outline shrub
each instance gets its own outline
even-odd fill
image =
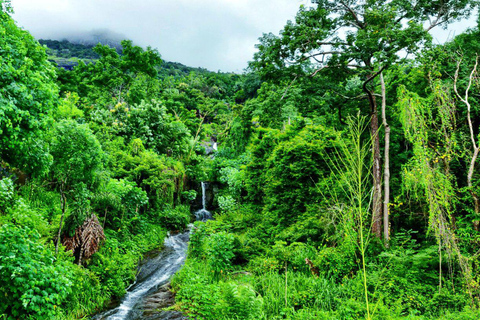
[[[68,319],[78,319],[87,314],[93,314],[101,307],[105,305],[109,300],[110,296],[108,293],[107,288],[103,287],[95,273],[76,265],[72,265],[73,271],[71,275],[73,282],[72,290],[66,299],[64,305],[62,305],[63,313],[68,315]],[[65,314],[63,318],[67,318]]]
[[[71,291],[72,283],[66,276],[70,271],[71,266],[65,262],[59,261],[55,262],[52,252],[39,243],[39,234],[26,227],[22,228],[9,224],[0,227],[0,295],[0,314],[5,313],[15,319],[21,318],[46,319],[54,319],[58,312],[57,307],[63,302]]]
[[[233,211],[236,205],[236,201],[235,200],[232,196],[228,195],[224,196],[219,196],[218,199],[218,204],[220,209],[222,213],[230,212]]]
[[[193,319],[236,319],[255,320],[263,318],[263,299],[254,291],[253,287],[247,284],[238,284],[232,281],[224,282],[223,281],[217,282],[209,264],[205,264],[202,260],[194,259],[190,258],[180,272],[175,275],[172,281],[172,286],[176,293],[176,301],[179,308]]]
[[[195,258],[200,257],[204,254],[204,244],[206,236],[206,232],[205,223],[201,222],[195,222],[190,235],[190,239],[188,247],[188,256],[191,257]]]
[[[263,315],[263,299],[257,295],[251,286],[246,284],[239,284],[232,282],[220,283],[220,297],[218,309],[222,316],[229,319],[238,319],[253,320],[260,319]]]
[[[211,235],[208,240],[207,245],[207,260],[213,271],[217,277],[228,270],[232,268],[232,260],[235,256],[233,251],[234,249],[234,243],[235,239],[233,235],[225,232],[220,232]]]
[[[190,221],[190,214],[189,207],[185,205],[180,205],[173,208],[168,208],[159,213],[159,220],[161,225],[168,230],[179,231],[185,229]]]
[[[215,318],[216,312],[215,306],[219,299],[218,287],[214,282],[210,270],[206,264],[199,260],[195,259],[189,259],[185,265],[173,278],[171,284],[176,293],[176,301],[182,311],[186,313],[193,318],[198,319],[211,319]]]
[[[96,274],[104,286],[107,287],[113,297],[120,297],[125,295],[127,285],[135,280],[136,270],[136,265],[140,258],[140,254],[134,250],[126,250],[121,247],[125,244],[119,242],[113,235],[107,235],[107,239],[105,243],[100,249],[92,258],[92,263],[88,268]]]
[[[13,182],[10,178],[5,178],[1,180],[0,181],[0,212],[1,212],[5,213],[6,209],[7,209],[11,206],[13,199],[14,195]]]
[[[320,272],[339,281],[343,278],[354,273],[358,267],[355,261],[355,245],[346,238],[338,247],[325,247],[320,250],[314,262],[315,265],[319,267]]]

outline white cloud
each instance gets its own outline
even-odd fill
[[[15,12],[14,19],[38,38],[55,38],[60,39],[72,33],[88,32],[94,29],[108,29],[124,35],[140,45],[156,47],[164,58],[171,61],[177,61],[188,65],[204,67],[212,70],[233,71],[241,71],[252,57],[254,46],[263,32],[277,32],[284,26],[286,21],[293,18],[298,8],[306,0],[242,0],[133,0],[12,0]]]
[[[157,48],[165,60],[180,62],[195,67],[204,67],[211,70],[234,71],[240,72],[246,67],[254,52],[254,47],[262,33],[274,32],[276,35],[289,19],[293,19],[300,5],[311,3],[307,0],[129,0],[12,0],[17,22],[38,38],[53,38],[60,39],[68,35],[99,29],[107,29],[124,35],[140,45]],[[474,25],[472,18],[471,21],[449,28],[458,34],[468,26]],[[441,42],[445,41],[448,31],[436,30],[434,36]]]

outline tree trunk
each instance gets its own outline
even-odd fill
[[[61,198],[61,207],[62,213],[58,231],[57,235],[57,239],[55,249],[55,256],[59,255],[58,254],[58,251],[60,240],[62,228],[62,226],[65,214],[66,208],[66,199],[64,189],[64,184],[62,181],[62,184],[60,188]]]
[[[374,97],[374,109],[372,114],[371,125],[371,132],[373,139],[373,188],[374,186],[372,209],[372,232],[379,238],[381,237],[382,221],[382,201],[381,178],[380,149],[380,145],[378,131],[379,128],[378,123],[378,114],[375,99]]]
[[[82,259],[84,251],[84,246],[83,242],[80,246],[80,250],[79,254],[78,265],[80,266],[82,262]]]
[[[384,191],[383,214],[383,221],[384,237],[385,245],[389,246],[388,245],[390,235],[389,230],[389,213],[390,191],[390,171],[389,160],[390,138],[390,128],[387,121],[386,116],[386,88],[383,76],[381,72],[380,77],[382,93],[382,119],[385,132],[384,160]]]
[[[457,84],[459,77],[460,66],[462,61],[462,58],[457,62],[457,66],[454,79],[454,91],[457,96],[467,107],[467,120],[469,128],[471,143],[472,141],[473,152],[467,176],[467,182],[469,189],[474,201],[474,207],[476,219],[478,218],[480,213],[480,200],[478,195],[474,190],[472,181],[475,168],[475,164],[479,154],[480,148],[477,143],[475,134],[471,118],[471,105],[469,101],[469,92],[471,88],[473,80],[476,78],[477,73],[477,69],[479,62],[479,57],[477,56],[475,60],[475,64],[470,74],[468,84],[464,96],[460,95],[457,88]],[[474,230],[479,231],[479,222],[476,220],[473,223]]]
[[[105,207],[104,213],[104,217],[103,228],[105,228],[106,219],[107,213],[107,207]]]
[[[472,182],[475,165],[480,149],[474,145],[474,153],[473,153],[471,161],[467,178],[467,181],[469,189],[474,201],[474,206],[475,214],[477,218],[480,214],[480,201],[479,197],[473,188],[473,184]],[[473,225],[474,225],[474,230],[479,231],[479,223],[478,221],[474,221]]]
[[[381,181],[380,146],[378,131],[379,127],[378,122],[378,113],[376,101],[374,93],[367,87],[368,83],[375,79],[379,75],[380,75],[384,68],[382,67],[379,71],[369,77],[363,84],[363,89],[368,98],[371,110],[371,131],[373,151],[373,166],[372,170],[373,184],[372,222],[372,232],[379,238],[381,237],[382,227],[382,198]]]

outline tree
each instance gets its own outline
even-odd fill
[[[468,83],[464,93],[460,95],[458,88],[459,75],[462,58],[457,63],[457,67],[454,78],[454,91],[457,97],[467,108],[467,112],[466,114],[473,151],[470,162],[467,177],[467,185],[474,201],[475,219],[474,226],[478,232],[479,226],[478,216],[480,215],[480,198],[473,188],[473,178],[476,162],[480,151],[480,147],[478,144],[478,137],[475,137],[475,131],[472,123],[471,110],[472,106],[469,100],[469,96],[472,85],[475,79],[478,81],[478,75],[477,70],[479,61],[478,54],[475,59],[475,64],[468,78]]]
[[[400,98],[398,105],[401,113],[400,117],[406,137],[413,147],[413,156],[404,168],[404,183],[406,188],[413,190],[415,197],[422,195],[427,204],[426,209],[428,213],[428,228],[433,231],[437,241],[440,259],[439,272],[439,291],[442,287],[441,266],[441,253],[443,249],[451,261],[456,258],[463,274],[468,293],[472,297],[478,289],[478,285],[474,280],[474,275],[470,261],[471,257],[462,253],[461,246],[455,225],[455,176],[450,173],[450,162],[455,161],[457,144],[456,131],[456,105],[450,94],[450,89],[436,78],[431,84],[431,93],[427,98],[422,98],[417,94],[409,91],[403,86],[399,88]],[[468,85],[466,95],[462,99],[468,100],[468,92],[470,87]],[[476,144],[473,138],[474,152],[476,148]],[[459,92],[455,87],[454,91]]]
[[[71,237],[64,237],[63,241],[62,241],[66,248],[66,250],[70,250],[75,253],[75,251],[79,250],[78,257],[78,265],[81,265],[83,257],[87,259],[91,257],[95,252],[97,252],[100,246],[100,242],[105,239],[104,231],[95,214],[93,214],[88,218],[86,219],[82,225],[75,230],[75,234]]]
[[[47,114],[51,112],[57,103],[58,95],[58,89],[54,81],[55,77],[54,67],[48,62],[45,50],[28,32],[19,28],[8,14],[11,10],[10,1],[0,1],[0,61],[0,159],[13,165],[17,165],[24,158],[24,154],[18,151],[23,144],[37,132],[44,127]]]
[[[126,102],[130,104],[136,104],[154,94],[158,90],[156,77],[158,72],[157,68],[162,62],[159,52],[149,47],[145,50],[137,46],[133,46],[131,41],[121,41],[123,49],[121,56],[115,48],[98,44],[93,50],[101,57],[94,63],[86,64],[82,62],[71,72],[61,72],[59,78],[63,85],[61,91],[66,91],[77,92],[79,96],[86,100],[89,105],[93,104],[97,107],[108,107],[110,108],[118,103]]]
[[[379,238],[381,234],[382,199],[379,127],[375,82],[381,73],[399,59],[399,52],[415,53],[421,45],[429,40],[428,32],[437,25],[445,24],[469,15],[478,3],[477,0],[443,1],[429,1],[395,0],[391,1],[369,0],[364,1],[350,0],[316,0],[311,7],[301,6],[294,22],[289,21],[278,37],[268,33],[260,39],[259,50],[255,55],[250,67],[260,72],[264,78],[283,77],[287,76],[294,81],[300,77],[314,77],[320,74],[324,77],[323,82],[330,82],[342,83],[355,77],[362,79],[361,88],[364,94],[357,96],[344,97],[348,99],[367,99],[369,107],[371,133],[373,140],[373,181],[372,230]],[[333,91],[338,93],[341,89],[340,83]],[[382,121],[386,124],[386,115]],[[385,216],[385,224],[389,216]],[[390,179],[386,174],[385,179]]]
[[[12,13],[13,10],[11,4],[11,0],[0,0],[0,11],[2,11],[6,13]]]
[[[52,131],[52,139],[50,145],[50,151],[53,158],[53,163],[51,169],[51,177],[58,187],[60,193],[62,214],[58,231],[56,246],[56,252],[57,254],[59,245],[63,222],[67,206],[67,196],[75,198],[76,194],[72,194],[74,188],[80,186],[80,189],[93,189],[97,174],[102,165],[104,155],[101,146],[87,125],[81,125],[72,120],[62,120],[56,124]]]
[[[59,306],[64,302],[71,291],[73,283],[67,275],[72,272],[65,261],[55,261],[52,252],[41,243],[40,236],[36,230],[9,224],[5,224],[0,227],[0,293],[2,297],[0,301],[0,314],[7,319],[53,319],[57,318]]]

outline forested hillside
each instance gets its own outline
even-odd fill
[[[38,39],[39,43],[47,47],[47,53],[49,60],[55,64],[60,68],[70,70],[78,65],[80,60],[87,64],[90,63],[94,63],[99,57],[98,53],[95,50],[95,45],[82,44],[71,42],[66,39],[61,41],[55,40],[50,40]],[[180,76],[185,76],[193,72],[200,74],[211,74],[214,73],[202,68],[195,68],[186,66],[180,63],[166,61],[162,61],[162,65],[160,63],[158,72],[160,77],[173,76],[182,75]],[[118,53],[122,55],[121,44],[119,48],[115,47]]]
[[[172,234],[191,228],[186,262],[170,283],[176,302],[171,308],[191,319],[474,319],[480,318],[480,174],[478,166],[480,147],[480,23],[444,44],[433,44],[431,31],[472,15],[479,1],[317,1],[303,6],[278,35],[264,34],[245,74],[220,73],[163,61],[157,49],[136,47],[132,41],[122,41],[120,50],[99,44],[94,47],[50,40],[37,41],[12,19],[10,2],[0,1],[0,316],[6,319],[85,319],[117,303],[135,279],[143,255],[161,248],[168,231]],[[193,222],[205,185],[213,220]],[[65,60],[75,63],[61,67]]]

